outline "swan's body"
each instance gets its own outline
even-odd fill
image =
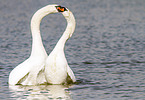
[[[9,84],[12,85],[20,84],[25,85],[33,85],[42,84],[46,82],[53,84],[61,84],[67,81],[67,77],[69,77],[73,83],[74,81],[75,83],[75,78],[73,73],[69,67],[65,58],[64,52],[63,49],[66,41],[73,33],[75,26],[75,21],[73,16],[71,12],[67,9],[63,7],[56,5],[50,5],[46,6],[37,11],[33,16],[31,22],[32,40],[32,49],[30,57],[25,61],[16,67],[12,70],[9,76]],[[65,32],[50,55],[48,57],[45,50],[41,39],[40,30],[40,23],[42,19],[42,18],[51,13],[56,13],[58,12],[62,12],[65,18],[67,19],[68,25]],[[73,19],[73,21],[70,20]]]
[[[76,82],[75,77],[72,71],[68,65],[67,61],[65,57],[64,50],[65,43],[72,35],[74,31],[75,27],[75,20],[73,15],[67,8],[67,11],[61,13],[63,14],[63,15],[66,19],[68,24],[66,29],[62,36],[58,42],[53,50],[48,57],[46,61],[45,68],[45,74],[47,82],[52,84],[56,84],[69,83],[69,81]],[[69,77],[72,80],[68,80]]]

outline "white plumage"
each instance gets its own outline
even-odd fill
[[[75,77],[72,71],[68,65],[67,61],[65,57],[64,50],[65,42],[70,38],[74,31],[75,27],[75,20],[73,15],[69,10],[64,7],[63,7],[56,5],[48,5],[38,10],[33,16],[31,21],[32,41],[32,49],[30,57],[25,61],[16,67],[12,70],[9,76],[9,84],[12,85],[20,84],[25,85],[35,85],[47,83],[54,84],[61,84],[65,83],[74,82],[76,81]],[[47,54],[44,48],[41,37],[40,30],[40,23],[43,17],[44,17],[49,14],[53,13],[57,13],[58,12],[62,12],[63,15],[67,21],[67,27],[65,31],[53,50],[48,57]]]

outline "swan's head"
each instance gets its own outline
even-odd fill
[[[63,12],[68,11],[65,7],[59,6],[55,6],[58,11],[59,12]]]
[[[65,7],[58,5],[59,6],[55,6],[58,12],[61,12],[66,19],[68,19],[69,15],[70,17],[71,11]]]
[[[62,6],[54,4],[50,5],[48,5],[40,9],[43,9],[45,13],[46,12],[49,14],[53,13],[62,12],[68,11],[68,9]]]

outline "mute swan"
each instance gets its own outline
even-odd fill
[[[62,12],[63,15],[67,21],[67,27],[61,38],[59,40],[52,52],[50,53],[46,61],[45,68],[45,75],[47,83],[54,84],[63,84],[67,83],[74,82],[76,81],[75,77],[72,71],[68,65],[67,61],[65,57],[64,51],[64,47],[66,42],[72,35],[75,29],[75,19],[72,13],[69,9],[65,8],[66,7],[57,6],[58,11]]]
[[[31,20],[31,24],[32,42],[32,49],[30,57],[22,63],[20,64],[12,70],[9,76],[9,84],[12,85],[20,84],[25,85],[33,85],[42,84],[46,82],[47,81],[48,83],[52,83],[50,77],[47,76],[51,76],[53,80],[53,77],[55,74],[49,73],[53,71],[47,71],[49,70],[53,70],[49,68],[50,67],[48,66],[55,62],[54,61],[53,59],[53,62],[49,61],[51,63],[46,66],[46,70],[45,67],[46,58],[48,63],[48,60],[48,59],[53,58],[51,55],[56,53],[56,55],[54,57],[58,59],[56,56],[57,55],[59,54],[60,55],[59,58],[63,58],[59,60],[63,61],[63,62],[58,61],[58,60],[54,63],[57,64],[57,66],[60,65],[63,67],[60,70],[63,69],[63,71],[58,71],[63,73],[62,74],[60,78],[58,75],[58,74],[55,75],[59,77],[56,78],[55,76],[54,78],[59,79],[58,82],[56,83],[61,83],[59,80],[64,80],[63,81],[66,79],[66,72],[72,80],[74,82],[75,82],[75,78],[73,73],[69,67],[67,63],[64,55],[63,50],[60,49],[64,47],[64,45],[63,45],[67,38],[71,37],[75,27],[75,20],[71,12],[67,9],[63,7],[56,5],[48,5],[38,10],[33,16]],[[49,14],[53,13],[57,13],[58,12],[62,12],[64,16],[67,20],[68,24],[67,28],[64,34],[58,43],[55,48],[52,52],[49,57],[48,57],[43,45],[40,33],[40,23],[43,17],[44,17]],[[63,66],[62,65],[63,64],[67,64],[67,66]],[[45,75],[43,74],[49,74],[50,75]],[[45,71],[45,73],[44,73],[44,69]],[[60,57],[61,56],[62,54],[62,57]],[[63,47],[61,47],[62,45]],[[58,47],[58,51],[57,49]],[[58,70],[60,69],[56,69]],[[65,68],[65,72],[64,70]],[[62,76],[63,74],[63,78]],[[67,36],[68,34],[68,37]]]

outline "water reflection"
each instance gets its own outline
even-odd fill
[[[68,88],[68,86],[60,85],[48,85],[32,86],[22,86],[18,85],[16,86],[9,86],[10,92],[12,92],[11,94],[11,98],[18,99],[26,99],[31,100],[35,99],[40,100],[38,99],[43,100],[47,100],[51,99],[55,100],[58,99],[65,100],[67,99],[72,100],[70,94],[71,93],[67,90]]]

